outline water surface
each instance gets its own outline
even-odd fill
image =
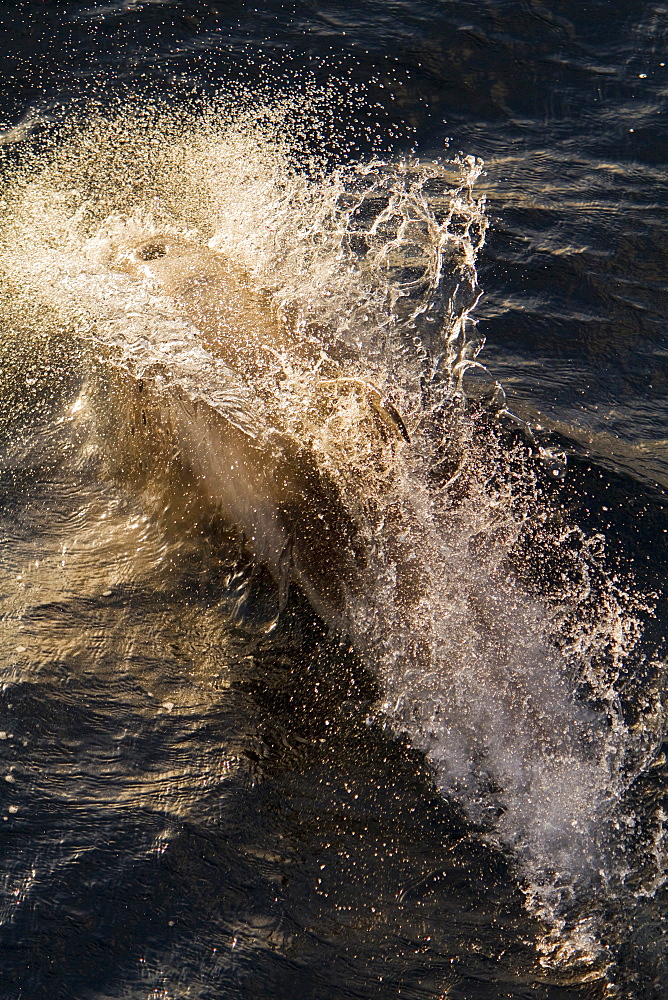
[[[524,997],[665,997],[665,757],[661,755],[668,479],[665,305],[666,10],[657,4],[490,2],[233,6],[170,2],[96,5],[25,3],[3,7],[2,348],[1,595],[2,977],[7,997]],[[114,370],[139,380],[161,360],[164,393],[185,393],[215,408],[225,387],[192,328],[170,301],[108,267],[108,242],[154,234],[166,226],[232,254],[280,308],[297,308],[350,375],[380,385],[410,428],[398,476],[384,495],[374,475],[350,493],[350,510],[378,539],[365,591],[349,603],[347,630],[329,632],[294,586],[283,610],[269,575],[250,561],[237,531],[200,510],[198,486],[153,478],[132,483],[118,473],[113,395],[103,396]],[[359,446],[356,393],[349,394],[318,454],[343,469]],[[426,580],[420,610],[397,606],[391,569],[398,537]],[[288,431],[302,433],[312,374],[291,372],[275,395]]]

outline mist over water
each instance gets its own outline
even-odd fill
[[[117,373],[149,388],[157,404],[187,413],[211,410],[254,436],[265,423],[306,446],[317,467],[335,483],[368,553],[333,633],[352,642],[379,683],[370,719],[426,754],[437,790],[477,827],[482,841],[506,851],[530,912],[542,921],[544,964],[602,971],[624,909],[664,879],[660,808],[641,836],[655,838],[652,859],[635,860],[632,784],[654,759],[661,720],[657,687],[646,693],[645,706],[632,720],[622,701],[630,667],[654,677],[635,647],[652,597],[632,596],[633,580],[616,574],[601,539],[588,537],[560,506],[551,484],[564,472],[558,451],[539,443],[529,427],[507,410],[503,390],[483,366],[472,311],[479,295],[475,261],[486,234],[485,206],[474,185],[482,166],[474,157],[429,161],[368,159],[338,167],[305,154],[299,140],[326,115],[327,94],[306,118],[304,99],[249,111],[233,103],[179,115],[151,106],[68,125],[38,140],[9,172],[0,225],[5,371],[5,464],[63,467],[81,494],[88,540],[78,533],[74,553],[115,546],[113,581],[69,555],[67,514],[58,562],[53,543],[38,585],[58,600],[73,558],[78,579],[100,593],[153,578],[152,587],[184,557],[204,561],[223,588],[219,599],[243,618],[254,585],[232,524],[222,548],[215,504],[197,478],[178,478],[179,456],[162,465],[148,456],[139,475],[124,474],[124,436],[114,412]],[[289,318],[309,350],[273,353],[262,372],[236,382],[175,302],[153,284],[119,273],[112,264],[118,248],[166,234],[217,251],[246,272],[271,313]],[[390,405],[410,441],[377,434],[368,393]],[[97,500],[80,485],[93,475],[120,492],[115,509],[91,518]],[[209,651],[218,663],[228,642],[219,626],[200,622]],[[281,602],[269,585],[258,620],[271,632]],[[192,713],[209,699],[205,666],[200,681],[181,707]],[[179,698],[166,682],[157,697],[168,715]],[[19,623],[28,603],[8,609],[6,621]],[[24,383],[33,396],[26,422]],[[26,579],[19,562],[5,572]],[[4,684],[25,680],[21,669]]]

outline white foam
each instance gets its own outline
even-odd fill
[[[336,350],[346,376],[371,380],[398,407],[410,429],[412,446],[396,456],[391,477],[369,468],[356,405],[342,406],[310,442],[314,455],[341,483],[371,551],[363,596],[349,596],[349,631],[380,675],[384,689],[380,710],[394,731],[404,732],[433,762],[437,787],[483,828],[485,837],[513,852],[531,910],[553,928],[545,950],[562,961],[598,952],[597,928],[585,919],[570,926],[564,916],[579,885],[604,884],[615,857],[613,828],[620,798],[631,777],[626,762],[634,738],[624,723],[610,675],[597,666],[596,650],[606,647],[619,672],[637,634],[636,620],[622,589],[605,572],[605,559],[573,529],[542,534],[543,559],[566,550],[577,570],[549,600],[519,578],[514,562],[526,525],[550,520],[534,490],[534,469],[523,449],[505,450],[464,411],[460,389],[482,346],[468,318],[478,296],[475,258],[485,232],[484,205],[472,193],[480,163],[471,158],[458,164],[362,163],[324,172],[298,158],[266,114],[241,121],[212,115],[186,124],[155,114],[75,130],[27,167],[5,194],[0,234],[0,266],[17,294],[6,318],[16,320],[16,303],[35,296],[51,310],[51,321],[139,379],[146,373],[237,418],[247,433],[253,434],[253,414],[239,380],[201,345],[197,332],[159,292],[109,270],[106,262],[115,243],[168,231],[207,243],[237,261],[274,300],[277,311],[293,311],[309,336],[322,336],[322,353]],[[296,371],[280,358],[280,418],[292,433],[303,434],[309,402],[319,390],[319,371]],[[650,738],[635,763],[636,774],[652,753]],[[587,707],[580,696],[586,685],[597,708]]]

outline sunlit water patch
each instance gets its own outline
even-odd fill
[[[380,682],[372,719],[426,753],[437,789],[460,809],[482,840],[509,853],[530,910],[543,923],[545,966],[573,965],[583,975],[603,975],[623,907],[660,886],[664,877],[663,815],[658,807],[638,835],[653,845],[639,869],[631,804],[634,784],[653,760],[662,717],[656,671],[636,650],[642,616],[652,601],[632,596],[632,583],[607,568],[604,540],[587,538],[558,507],[549,483],[563,474],[563,461],[505,408],[504,393],[479,363],[480,342],[470,315],[479,295],[474,261],[487,229],[483,202],[474,193],[480,162],[363,162],[335,168],[301,152],[284,122],[302,123],[302,108],[288,104],[232,114],[229,107],[176,117],[155,108],[65,127],[18,160],[3,198],[0,258],[4,277],[5,465],[12,475],[25,468],[80,470],[81,482],[113,482],[114,501],[81,494],[79,513],[68,497],[61,539],[55,489],[51,538],[44,554],[23,555],[4,569],[3,677],[6,690],[45,681],[67,687],[79,647],[86,649],[101,686],[100,713],[110,684],[130,713],[182,720],[181,741],[225,702],[226,663],[243,664],[244,649],[229,650],[231,622],[244,621],[256,634],[272,632],[292,582],[300,585],[336,635],[349,638]],[[160,285],[150,264],[172,246],[237,276],[259,343],[205,334],[197,312]],[[123,587],[168,591],[189,565],[199,585],[217,589],[228,619],[183,609],[183,643],[197,643],[197,676],[177,677],[162,653],[159,599],[144,636],[129,612],[104,629],[105,605]],[[117,786],[111,773],[109,809],[159,798],[166,813],[184,816],[190,799],[178,791],[194,779],[176,760],[167,773]],[[220,500],[232,466],[219,466],[231,437],[256,457],[243,467],[253,484],[247,503]],[[38,607],[54,607],[67,596],[77,607],[76,618],[31,635]],[[196,780],[219,783],[247,764],[235,756],[201,760]],[[636,668],[648,680],[642,710],[631,720],[621,693]],[[118,263],[139,247],[146,265],[133,274]],[[258,589],[248,556],[273,576]],[[292,516],[280,483],[300,496]],[[72,795],[86,802],[84,773]]]

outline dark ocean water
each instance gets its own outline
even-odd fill
[[[7,1000],[406,998],[470,1000],[668,997],[666,882],[665,638],[668,621],[668,355],[666,271],[668,6],[643,0],[551,3],[511,0],[342,4],[150,3],[4,3],[0,12],[0,115],[8,205],[50,157],[60,164],[69,220],[109,186],[112,210],[149,206],[145,188],[168,202],[159,174],[121,191],[145,151],[99,124],[128,107],[127,127],[153,105],[184,115],[195,135],[211,101],[223,100],[228,125],[255,105],[299,99],[286,119],[305,158],[358,179],[374,156],[384,161],[391,193],[399,190],[402,162],[427,177],[414,205],[431,205],[456,153],[485,161],[473,191],[486,199],[487,234],[477,256],[468,338],[483,337],[482,396],[498,381],[508,402],[498,422],[472,405],[470,448],[488,452],[487,498],[532,510],[503,557],[526,595],[516,606],[506,574],[495,622],[494,516],[477,526],[456,584],[469,589],[468,612],[484,619],[485,648],[502,649],[518,670],[497,676],[462,625],[454,641],[465,651],[437,681],[404,667],[378,666],[363,646],[327,629],[295,587],[275,624],[275,591],[262,568],[250,566],[225,525],[156,518],[143,496],[104,472],[102,433],[75,418],[92,361],[78,339],[29,337],[53,332],[49,301],[35,306],[3,272],[0,365],[0,985]],[[551,763],[555,742],[548,728],[535,743],[523,717],[540,701],[562,706],[553,728],[575,726],[581,743],[606,739],[606,786]],[[50,204],[28,189],[18,216],[26,247],[43,239]],[[263,224],[240,187],[224,203],[235,218],[234,239]],[[93,180],[53,151],[78,144],[99,152]],[[459,292],[445,280],[433,307],[449,332]],[[178,204],[180,226],[202,216],[196,179]],[[460,734],[475,747],[470,782],[453,764]],[[250,186],[269,170],[259,145],[246,164]],[[579,846],[548,831],[565,814]],[[480,769],[490,776],[485,816],[477,784]],[[454,676],[451,708],[433,701]],[[6,205],[3,209],[3,262],[11,255]],[[205,146],[178,147],[195,164]],[[62,279],[43,271],[49,290]]]

